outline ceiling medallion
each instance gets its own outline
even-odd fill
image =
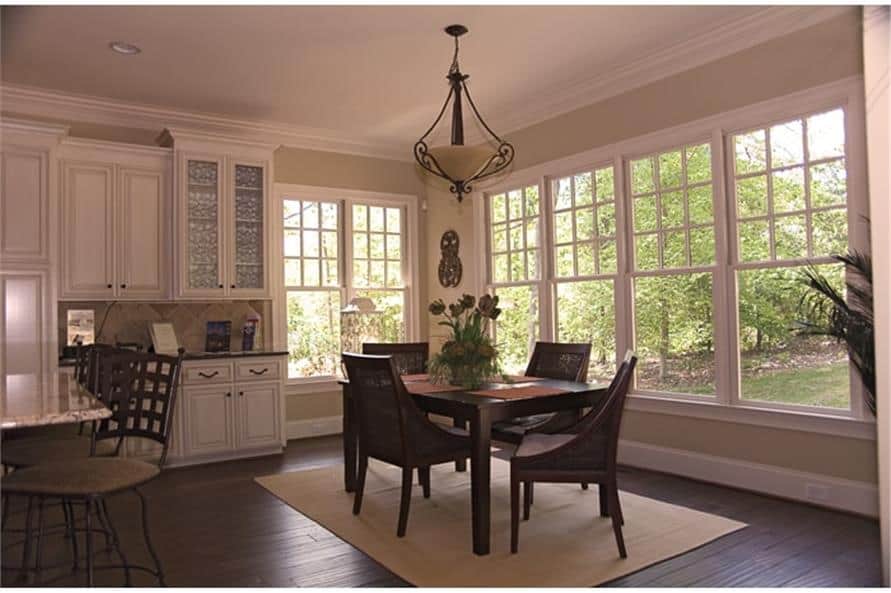
[[[450,90],[443,106],[434,122],[415,144],[414,155],[418,164],[430,173],[450,182],[450,189],[461,203],[464,195],[471,192],[476,181],[492,176],[505,170],[513,161],[514,149],[511,144],[501,139],[485,122],[473,102],[466,83],[469,76],[461,73],[458,62],[459,38],[469,31],[464,25],[449,25],[444,31],[455,39],[454,57],[447,76]],[[462,93],[466,96],[468,103],[482,127],[492,137],[480,147],[464,146],[464,132],[462,102]],[[450,101],[452,105],[451,145],[429,148],[425,141],[442,119]]]

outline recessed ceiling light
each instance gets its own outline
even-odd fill
[[[109,46],[112,50],[121,54],[130,55],[135,55],[141,53],[142,50],[138,47],[132,44],[124,42],[118,41],[110,42]]]

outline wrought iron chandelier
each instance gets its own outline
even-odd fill
[[[472,191],[475,182],[504,171],[513,161],[514,149],[511,144],[501,139],[486,123],[475,106],[466,83],[469,76],[461,73],[458,62],[459,38],[469,31],[465,26],[457,24],[445,27],[445,32],[454,38],[455,47],[453,60],[447,76],[450,90],[443,106],[434,122],[414,145],[414,156],[419,165],[429,172],[448,181],[450,185],[450,191],[455,194],[460,203],[464,196]],[[462,92],[466,97],[471,109],[482,126],[491,137],[485,145],[476,147],[464,146],[464,134],[462,100]],[[448,146],[430,148],[426,140],[440,122],[450,102],[452,103],[451,142]]]

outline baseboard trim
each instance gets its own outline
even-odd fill
[[[672,474],[826,507],[872,517],[878,517],[878,488],[876,484],[799,471],[777,466],[757,463],[620,439],[619,462],[625,465]]]
[[[315,437],[342,433],[342,416],[338,415],[332,416],[290,421],[286,422],[286,436],[287,440]]]

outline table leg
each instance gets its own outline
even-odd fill
[[[455,462],[455,468],[456,472],[462,472],[466,471],[466,459],[462,459]],[[457,428],[466,429],[466,421],[462,418],[453,418],[453,426]]]
[[[342,433],[344,461],[344,484],[346,492],[353,492],[355,488],[355,484],[357,475],[357,430],[355,424],[354,411],[348,385],[344,385],[342,390],[343,412],[343,428]]]
[[[472,528],[473,538],[473,552],[478,555],[487,555],[490,551],[490,462],[491,419],[488,407],[478,407],[474,412],[470,422],[470,431],[472,446],[471,469]]]

